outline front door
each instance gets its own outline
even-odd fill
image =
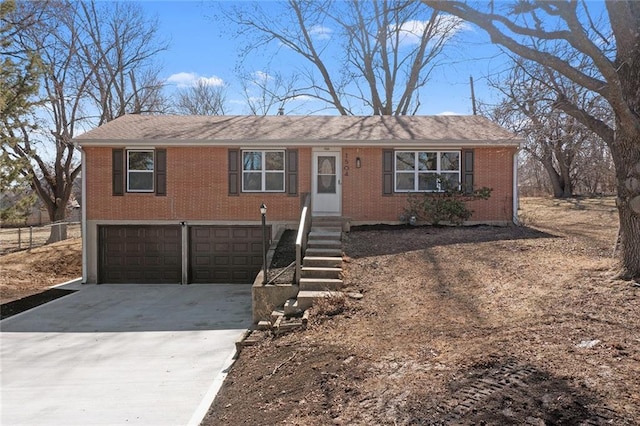
[[[313,169],[312,192],[312,199],[313,213],[317,215],[341,215],[341,165],[340,163],[341,155],[340,151],[318,151],[313,153]]]

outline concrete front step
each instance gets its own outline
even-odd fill
[[[342,257],[334,256],[336,257],[323,257],[305,256],[303,259],[303,267],[322,267],[341,268],[342,264]]]
[[[303,291],[329,291],[338,290],[343,287],[343,282],[341,279],[333,278],[300,278],[300,290],[299,295]]]
[[[309,239],[307,246],[307,248],[332,248],[339,249],[343,246],[340,240],[325,240]]]
[[[327,248],[307,247],[305,253],[305,257],[309,256],[310,257],[342,257],[342,252],[341,248]]]
[[[310,232],[324,233],[335,233],[333,234],[339,233],[340,235],[340,240],[342,236],[342,229],[339,224],[335,226],[312,226],[310,230]]]
[[[314,266],[303,266],[301,270],[301,278],[328,278],[339,279],[342,271],[341,267]]]
[[[331,240],[340,241],[342,236],[341,231],[334,229],[322,229],[312,228],[309,234],[309,240]]]
[[[318,300],[323,298],[340,297],[344,297],[343,293],[338,291],[300,291],[298,294],[298,302],[300,309],[306,310],[312,306],[314,302]]]

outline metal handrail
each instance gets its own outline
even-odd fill
[[[308,194],[307,196],[301,212],[300,221],[296,237],[295,247],[296,245],[296,260],[295,279],[296,285],[300,283],[302,264],[303,257],[306,250],[309,230],[311,226],[311,218],[310,197]]]

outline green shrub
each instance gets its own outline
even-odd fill
[[[456,225],[460,225],[472,216],[473,211],[467,207],[466,202],[480,199],[485,200],[490,197],[492,190],[491,188],[485,187],[467,192],[458,189],[445,188],[442,192],[409,193],[407,202],[408,206],[403,213],[408,222],[412,216],[419,220],[428,222],[434,225],[438,225],[442,222],[447,222]]]

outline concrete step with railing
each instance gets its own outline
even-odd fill
[[[301,278],[303,279],[307,278],[324,279],[337,279],[341,278],[342,271],[342,267],[322,266],[303,266],[301,270],[302,271]]]
[[[340,241],[342,234],[339,228],[324,228],[320,229],[316,228],[312,228],[311,232],[309,234],[309,240],[327,240]]]
[[[342,254],[342,248],[328,248],[308,247],[306,251],[306,256],[317,257],[337,257],[341,258]]]
[[[338,268],[342,269],[342,257],[338,256],[327,257],[305,256],[303,260],[303,267],[327,267]]]
[[[341,241],[339,240],[314,239],[309,239],[308,242],[307,248],[324,248],[341,249],[342,245]]]
[[[341,289],[343,285],[343,281],[341,279],[321,278],[302,278],[300,281],[300,292],[305,291],[337,291]]]

